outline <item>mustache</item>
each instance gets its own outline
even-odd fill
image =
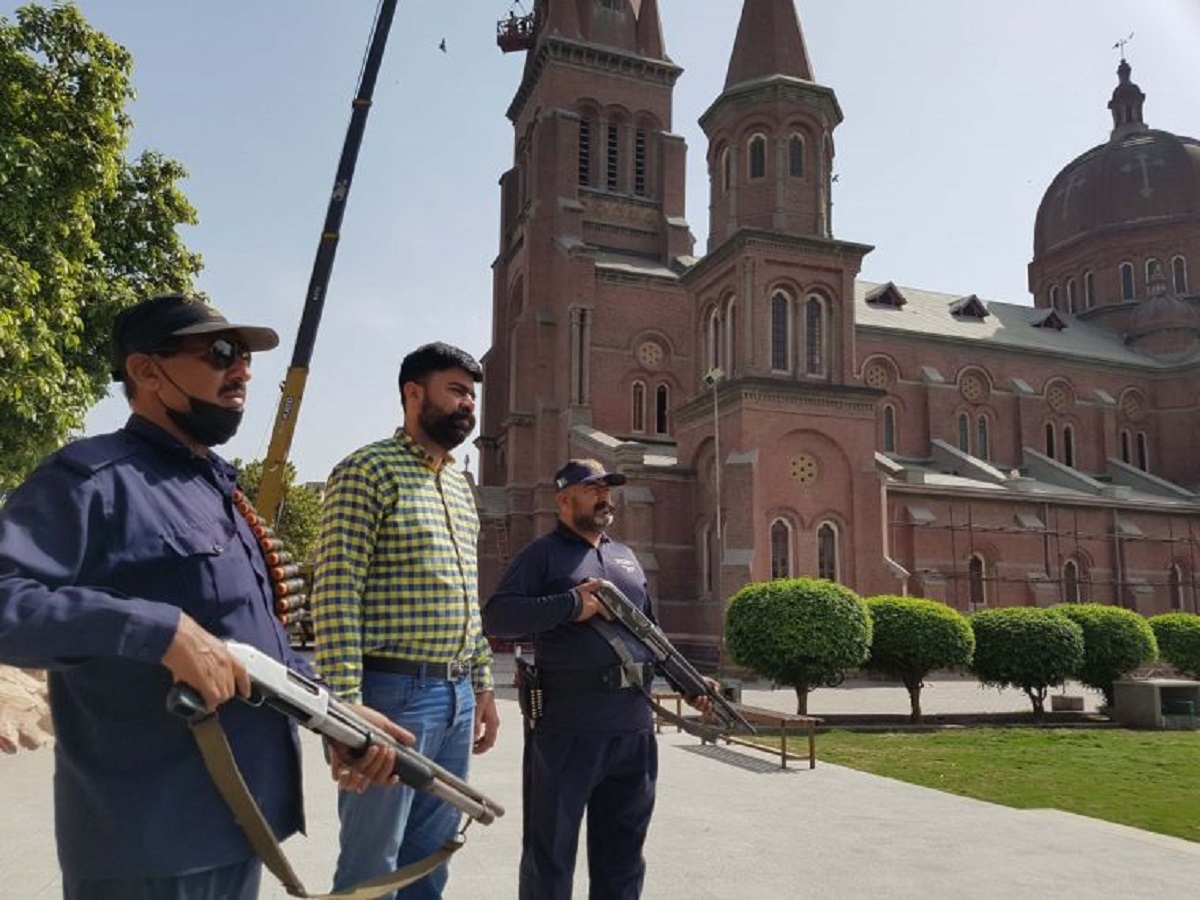
[[[595,513],[615,513],[616,508],[612,503],[601,501],[595,505],[594,510]]]

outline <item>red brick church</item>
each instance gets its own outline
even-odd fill
[[[527,53],[523,74],[507,113],[514,126],[514,165],[501,176],[502,220],[494,271],[493,340],[484,360],[486,391],[480,425],[481,584],[485,597],[511,554],[554,523],[553,471],[569,456],[597,458],[628,475],[615,533],[636,549],[648,573],[660,619],[681,645],[704,657],[720,645],[725,600],[745,582],[799,574],[833,578],[866,595],[886,592],[927,597],[960,609],[1084,600],[1117,603],[1147,614],[1176,609],[1196,611],[1200,531],[1200,294],[1200,141],[1149,127],[1143,116],[1144,97],[1123,60],[1110,104],[1111,132],[1097,113],[1097,145],[1067,164],[1048,187],[1033,223],[1034,253],[1027,272],[1034,306],[856,280],[869,245],[835,236],[830,217],[835,128],[843,118],[834,89],[815,80],[793,0],[745,0],[723,91],[701,116],[710,189],[707,253],[698,256],[684,210],[686,147],[672,127],[672,90],[681,70],[666,52],[656,0],[538,0],[533,16],[501,24],[501,46]]]

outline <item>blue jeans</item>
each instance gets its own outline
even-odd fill
[[[338,805],[341,824],[339,858],[333,884],[334,891],[343,890],[428,856],[456,835],[461,816],[457,809],[427,793],[403,787],[369,787],[365,793],[339,792]],[[412,732],[416,738],[415,749],[458,777],[466,779],[473,740],[475,696],[469,679],[456,682],[380,672],[363,673],[363,702]],[[390,896],[399,900],[440,900],[449,876],[445,864],[421,880]]]

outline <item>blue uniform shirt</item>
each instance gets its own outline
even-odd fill
[[[590,578],[608,579],[648,615],[652,616],[644,572],[630,548],[602,534],[599,546],[595,548],[572,530],[560,523],[555,529],[530,543],[513,558],[495,593],[482,608],[485,633],[503,637],[533,636],[536,665],[545,670],[604,668],[619,665],[621,660],[605,638],[589,624],[572,622],[578,611],[572,588]],[[545,712],[537,728],[582,731],[631,731],[651,728],[652,719],[647,697],[635,688],[613,693],[565,691],[545,691]],[[652,662],[653,655],[625,627],[613,623],[635,661]]]
[[[312,671],[294,655],[274,614],[271,583],[256,539],[230,500],[237,472],[217,456],[201,458],[145,419],[135,416],[118,432],[72,442],[47,459],[9,499],[0,514],[0,663],[50,669],[49,689],[56,736],[55,809],[60,865],[71,878],[162,877],[235,863],[254,853],[215,787],[185,722],[164,709],[171,673],[160,664],[183,610],[214,635],[246,642],[304,672]],[[294,725],[277,712],[232,701],[219,714],[244,777],[280,840],[303,827],[298,742]]]

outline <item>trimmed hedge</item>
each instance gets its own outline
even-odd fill
[[[975,649],[975,637],[967,618],[945,604],[925,599],[890,595],[880,595],[865,599],[872,621],[872,642],[865,668],[899,679],[908,690],[911,709],[910,720],[918,723],[921,718],[920,696],[925,676],[935,669],[966,668],[970,663]]]
[[[1171,664],[1182,673],[1200,679],[1200,615],[1182,612],[1172,612],[1151,617],[1148,622],[1155,636],[1161,659]]]
[[[1084,657],[1076,675],[1082,683],[1103,693],[1107,705],[1113,705],[1113,682],[1127,675],[1138,667],[1151,663],[1158,658],[1158,648],[1153,631],[1145,618],[1137,613],[1125,608],[1099,603],[1062,604],[1051,608],[1051,613],[1071,619],[1084,630]]]
[[[808,691],[833,672],[859,666],[867,657],[871,640],[871,621],[864,601],[850,589],[834,582],[807,578],[798,578],[751,583],[744,586],[731,599],[726,613],[725,644],[735,662],[779,683],[791,685],[797,692],[799,713],[806,713]]]
[[[975,651],[971,669],[983,684],[1001,687],[1011,686],[1022,689],[1030,699],[1036,717],[1044,712],[1045,698],[1050,688],[1063,682],[1077,672],[1084,659],[1084,637],[1082,628],[1070,620],[1047,609],[1032,607],[1005,607],[980,611],[969,618],[975,638]]]

